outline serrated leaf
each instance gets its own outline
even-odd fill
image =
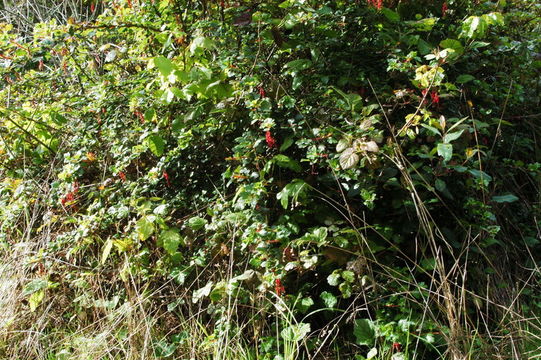
[[[366,319],[356,319],[354,326],[354,335],[356,339],[356,343],[359,345],[373,346],[375,341],[375,326],[372,320]]]
[[[453,148],[452,144],[445,143],[441,143],[437,145],[437,149],[438,155],[443,157],[444,161],[447,162],[451,160],[453,152]]]
[[[164,141],[160,136],[156,135],[151,135],[146,139],[148,148],[149,148],[152,153],[157,156],[161,156],[163,154],[165,146],[165,142]]]
[[[327,277],[327,282],[332,286],[337,286],[339,283],[340,279],[340,275],[338,272],[334,272]]]
[[[375,153],[379,152],[379,147],[375,141],[370,141],[362,143],[361,142],[360,148],[361,150],[369,152],[373,152]]]
[[[147,217],[142,217],[144,218],[139,219],[136,225],[136,229],[138,236],[139,240],[144,241],[150,237],[153,233],[155,229],[154,230],[154,225],[152,221]]]
[[[358,164],[359,160],[360,160],[358,155],[353,148],[348,148],[344,150],[340,156],[339,161],[340,165],[344,170],[352,168]]]
[[[182,242],[183,239],[179,233],[178,229],[171,228],[171,229],[164,230],[161,232],[159,237],[163,247],[170,256],[176,253],[179,246]]]
[[[337,299],[333,294],[326,291],[325,291],[320,294],[320,297],[328,308],[333,308],[335,307],[337,303]]]

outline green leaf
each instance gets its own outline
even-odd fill
[[[512,194],[506,194],[508,195],[504,195],[496,196],[492,197],[492,201],[496,202],[497,203],[509,203],[517,201],[519,198],[516,196]]]
[[[298,342],[305,338],[307,334],[311,331],[310,323],[300,323],[293,325],[287,327],[282,330],[281,335],[282,338],[287,341]]]
[[[464,131],[464,129],[454,132],[448,133],[444,136],[443,141],[445,143],[449,143],[457,139],[461,136]],[[452,149],[451,150],[452,152]]]
[[[105,264],[106,261],[110,254],[113,244],[113,243],[112,239],[108,239],[105,243],[104,247],[103,248],[101,257],[101,261],[100,261],[102,265]]]
[[[288,149],[294,142],[294,140],[292,136],[288,136],[284,141],[282,145],[280,146],[279,151],[282,152]]]
[[[339,284],[340,280],[340,273],[336,271],[335,271],[327,277],[327,282],[328,280],[329,285],[333,286],[337,286]]]
[[[344,139],[340,139],[336,146],[336,152],[340,153],[341,152],[348,148],[351,144],[351,143],[348,139],[342,138]]]
[[[297,161],[292,159],[287,156],[282,154],[277,154],[279,155],[274,156],[272,160],[271,161],[275,163],[280,167],[289,169],[296,172],[300,172],[302,169],[300,165]]]
[[[139,219],[136,225],[136,229],[138,236],[139,240],[144,241],[150,237],[154,232],[155,228],[153,223],[149,217],[147,216],[146,216],[140,219]]]
[[[152,135],[146,138],[146,142],[148,147],[154,155],[159,156],[163,154],[165,146],[164,140],[159,136],[157,135]]]
[[[376,335],[374,322],[368,319],[356,319],[354,326],[354,335],[356,339],[356,343],[359,345],[373,346],[375,341],[375,337]]]
[[[176,253],[179,246],[182,243],[183,239],[179,233],[178,229],[170,228],[172,229],[163,230],[160,234],[159,238],[161,242],[163,247],[170,256]]]
[[[284,68],[289,70],[288,71],[291,73],[296,73],[307,69],[311,67],[312,65],[312,61],[307,59],[298,59],[289,62],[284,65]]]
[[[462,84],[466,83],[475,79],[475,77],[471,75],[467,74],[463,74],[459,76],[458,76],[456,80],[457,83]]]
[[[296,206],[299,202],[299,198],[303,198],[306,196],[308,188],[308,184],[302,180],[298,179],[294,179],[294,180],[285,186],[277,195],[277,199],[280,200],[281,204],[284,209],[288,208],[290,197],[292,200],[292,206]]]
[[[335,307],[337,303],[337,299],[333,294],[326,291],[325,291],[320,294],[320,297],[323,301],[327,308],[333,308]]]
[[[43,300],[45,295],[45,291],[42,289],[38,291],[33,293],[28,299],[29,303],[30,311],[34,312],[41,303]]]
[[[358,155],[353,148],[347,148],[347,149],[343,151],[339,159],[340,165],[344,170],[352,168],[358,163],[360,159]]]
[[[190,46],[189,50],[192,55],[196,53],[199,49],[212,49],[214,46],[214,42],[210,39],[205,37],[199,36],[194,39],[190,45]]]
[[[31,281],[24,287],[22,295],[25,296],[30,295],[40,290],[47,288],[48,284],[48,280],[44,279],[35,279]]]
[[[349,270],[344,270],[341,274],[342,278],[348,282],[353,283],[355,279],[355,273]]]
[[[307,298],[302,298],[301,300],[298,304],[299,311],[304,314],[305,313],[306,313],[309,308],[314,305],[314,302],[312,298],[310,297],[305,297]]]
[[[196,231],[201,229],[204,228],[207,223],[207,220],[203,218],[199,217],[191,217],[187,222],[187,224],[191,229]]]
[[[153,59],[154,64],[158,69],[163,76],[166,77],[174,70],[176,69],[176,66],[168,59],[162,56],[158,56]]]
[[[371,349],[368,353],[366,357],[367,360],[371,359],[377,356],[378,352],[377,347],[376,349],[375,347]]]
[[[213,282],[209,281],[204,287],[194,291],[193,294],[192,298],[192,302],[195,303],[199,302],[202,298],[209,296],[213,286]]]
[[[444,143],[440,143],[437,145],[437,149],[438,155],[442,156],[445,162],[448,162],[452,157],[453,152],[453,148],[452,144]]]
[[[462,55],[464,51],[464,48],[462,44],[459,40],[451,39],[446,39],[442,41],[441,40],[440,44],[440,48],[447,49],[452,49],[457,56]]]
[[[381,12],[390,22],[394,22],[395,23],[400,21],[400,16],[397,12],[393,11],[390,9],[386,8],[382,8],[381,11]]]

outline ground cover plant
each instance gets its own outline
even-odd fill
[[[151,0],[65,1],[56,3],[6,0],[0,7],[0,359],[388,359],[533,359],[541,357],[539,221],[541,61],[541,3],[536,0],[468,1],[464,0],[234,1]]]

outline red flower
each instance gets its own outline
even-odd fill
[[[367,0],[369,4],[376,8],[376,9],[381,10],[383,6],[383,0]]]
[[[127,181],[126,180],[126,176],[124,172],[120,171],[118,174],[118,175],[123,182]]]
[[[171,185],[168,173],[165,171],[163,171],[163,176],[166,181],[167,188],[168,187],[172,186]]]
[[[396,342],[394,342],[392,346],[392,350],[397,352],[401,352],[402,350],[402,345],[400,343]]]
[[[275,291],[278,296],[281,296],[285,294],[285,289],[281,282],[281,280],[277,278],[275,281]]]
[[[94,13],[95,11],[95,4],[93,3],[91,3],[90,8],[91,12]]]
[[[434,104],[439,104],[440,100],[438,93],[436,91],[432,91],[430,94],[431,99]]]
[[[446,1],[442,4],[442,17],[445,17],[447,13],[448,9],[448,5]]]
[[[267,146],[270,148],[277,148],[278,146],[276,140],[272,135],[271,131],[269,130],[267,130],[265,135],[266,139]]]
[[[261,98],[266,97],[266,93],[263,87],[262,86],[258,86],[258,91]]]

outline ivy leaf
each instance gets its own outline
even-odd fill
[[[164,140],[159,136],[157,135],[150,135],[146,140],[148,148],[150,149],[153,154],[159,157],[163,154],[165,146]]]
[[[142,218],[137,222],[136,227],[136,232],[137,230],[139,240],[144,241],[150,237],[153,233],[155,229],[154,228],[154,224],[148,216]]]
[[[179,233],[178,229],[172,229],[163,230],[160,234],[159,238],[163,245],[162,245],[169,255],[175,254],[177,250],[179,245],[181,244],[183,239]]]
[[[445,143],[441,143],[437,145],[437,149],[438,155],[442,156],[445,162],[447,162],[452,159],[453,148],[452,144]]]
[[[358,345],[363,345],[370,346],[374,345],[375,339],[375,326],[372,320],[366,319],[356,319],[354,326],[354,334],[356,341]]]
[[[340,164],[342,168],[342,169],[346,170],[347,169],[353,168],[359,161],[360,160],[358,155],[353,148],[347,148],[347,149],[343,151],[339,159]]]

